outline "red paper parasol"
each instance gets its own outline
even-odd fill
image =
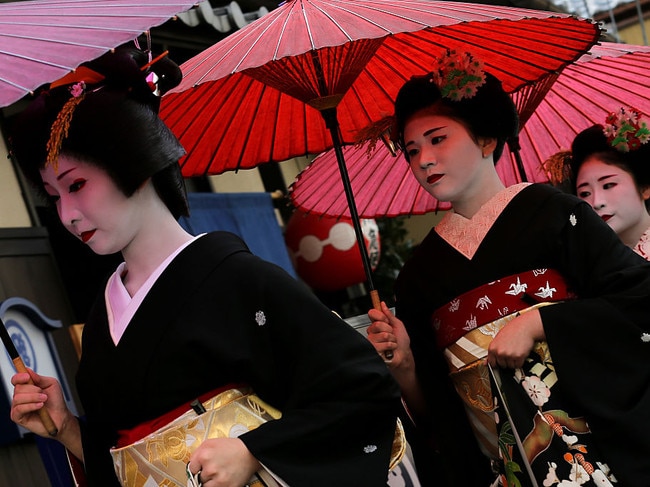
[[[196,4],[196,0],[32,0],[18,2],[0,3],[0,107],[8,106],[42,85],[63,77],[84,62],[92,60],[118,46],[134,39],[147,30],[159,25]]]
[[[648,88],[650,73],[650,47],[611,43],[604,43],[594,47],[574,64],[565,68],[532,114],[528,118],[520,133],[521,156],[525,171],[525,179],[521,175],[512,153],[504,153],[497,165],[497,170],[505,184],[509,185],[526,180],[536,182],[549,182],[548,176],[541,165],[549,156],[562,149],[568,149],[576,134],[591,125],[603,122],[607,114],[621,106],[633,106],[650,115],[650,98]],[[393,157],[385,146],[379,143],[369,157],[366,148],[345,147],[344,153],[359,216],[363,218],[374,218],[424,214],[432,211],[449,209],[449,204],[436,200],[419,186],[402,156]],[[305,212],[331,216],[349,216],[341,182],[337,180],[338,170],[336,156],[333,151],[327,151],[317,157],[296,179],[290,187],[290,196],[294,206]]]
[[[591,49],[591,54],[583,56],[577,63],[566,68],[558,78],[551,89],[520,131],[521,156],[524,164],[525,180],[535,182],[549,182],[549,177],[541,165],[547,158],[560,150],[569,149],[573,140],[578,133],[591,125],[604,123],[607,114],[623,106],[632,106],[650,116],[650,46],[645,46],[611,43],[603,43]],[[506,185],[516,184],[524,179],[518,170],[512,154],[505,152],[497,166],[497,170]]]
[[[394,97],[401,86],[411,75],[427,72],[435,58],[448,48],[469,49],[486,63],[487,68],[501,79],[509,91],[562,68],[582,55],[599,37],[601,29],[591,21],[557,13],[488,5],[425,0],[290,0],[275,10],[227,37],[182,65],[184,81],[162,99],[161,116],[178,137],[188,152],[181,164],[185,176],[217,174],[335,148],[358,241],[374,301],[370,271],[362,235],[348,182],[341,146],[355,140],[359,130],[391,113]]]

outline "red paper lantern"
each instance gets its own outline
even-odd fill
[[[351,218],[339,218],[323,217],[296,211],[287,224],[285,231],[285,240],[297,274],[313,289],[325,291],[334,291],[367,281]],[[377,222],[372,219],[362,219],[361,224],[372,270],[378,265],[380,251],[380,242]]]

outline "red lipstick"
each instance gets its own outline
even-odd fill
[[[82,241],[85,243],[86,243],[91,239],[95,232],[95,230],[91,230],[93,231],[88,231],[82,232],[80,236]]]
[[[442,178],[444,176],[441,174],[433,174],[428,177],[427,178],[427,183],[432,184],[436,182]]]

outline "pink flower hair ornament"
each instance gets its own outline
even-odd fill
[[[69,89],[70,92],[73,97],[78,97],[82,96],[85,92],[86,88],[86,84],[83,80],[72,85]]]
[[[646,144],[650,138],[650,130],[646,121],[642,119],[642,115],[640,111],[633,107],[623,108],[609,114],[606,119],[603,131],[609,144],[614,148],[621,152],[628,152],[638,149],[642,144]]]
[[[479,87],[486,83],[486,79],[483,62],[477,59],[470,52],[460,52],[448,49],[445,55],[439,57],[432,70],[432,76],[431,81],[437,85],[443,97],[447,98],[453,101],[459,101],[465,98],[471,98],[475,96]]]

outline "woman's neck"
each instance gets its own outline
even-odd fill
[[[141,225],[131,242],[123,249],[122,253],[128,272],[124,279],[124,283],[127,289],[132,295],[166,259],[182,245],[188,242],[193,238],[178,222],[159,198],[153,198],[142,205],[142,210],[145,216],[141,220]]]
[[[640,220],[633,226],[624,231],[619,233],[619,237],[623,243],[629,247],[633,248],[639,241],[641,237],[650,227],[650,213],[645,212]]]
[[[469,187],[465,192],[462,198],[452,202],[454,212],[470,220],[481,208],[485,204],[497,194],[506,188],[502,182],[493,166],[473,185]]]

